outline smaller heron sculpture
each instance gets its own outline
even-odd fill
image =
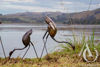
[[[43,40],[44,44],[40,58],[40,60],[43,54],[44,48],[46,50],[47,56],[48,54],[46,46],[46,44],[49,34],[51,38],[55,41],[59,43],[66,43],[70,45],[73,49],[74,50],[75,50],[75,46],[68,42],[62,41],[58,41],[54,38],[57,32],[57,29],[55,23],[51,20],[53,19],[51,19],[47,16],[46,15],[45,21],[48,25],[48,28],[43,37]],[[45,40],[45,38],[46,38],[46,39]]]
[[[3,53],[6,59],[6,56],[4,48],[1,37],[0,35],[0,40],[3,52]]]
[[[9,59],[10,59],[14,51],[18,50],[22,50],[26,48],[27,46],[28,48],[22,58],[23,59],[30,47],[30,45],[32,45],[34,50],[37,57],[38,59],[38,57],[34,44],[31,42],[30,37],[31,33],[32,35],[32,29],[28,31],[27,31],[24,35],[22,39],[22,41],[25,47],[21,48],[14,49],[14,50],[9,53]]]

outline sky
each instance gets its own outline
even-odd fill
[[[70,13],[75,12],[79,12],[88,10],[89,5],[90,1],[90,0],[0,0],[0,14],[11,14],[15,13],[28,12],[49,12],[47,11],[54,12],[65,12]],[[100,8],[100,0],[91,0],[91,6],[90,6],[89,10],[94,10],[92,9]]]

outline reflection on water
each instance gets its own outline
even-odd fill
[[[38,55],[40,56],[42,48],[43,48],[43,42],[42,38],[46,30],[44,29],[45,30],[41,30],[41,28],[46,28],[42,26],[39,27],[0,27],[0,35],[2,38],[3,43],[6,53],[7,57],[9,54],[9,52],[15,48],[23,48],[24,46],[22,42],[22,36],[23,36],[25,32],[32,28],[33,30],[33,32],[31,36],[31,40],[34,44],[36,48]],[[74,34],[78,36],[79,36],[81,35],[83,31],[87,34],[90,35],[92,34],[92,30],[94,29],[73,29],[67,30],[69,29],[66,29],[62,30],[58,30],[58,32],[56,36],[55,37],[56,39],[61,41],[64,40],[64,42],[67,38],[68,40],[71,39],[73,40],[73,36],[72,35]],[[56,50],[57,49],[59,48],[54,49],[57,45],[58,47],[58,43],[57,43],[54,41],[49,37],[47,43],[47,48],[49,52],[49,53]],[[33,49],[33,47],[31,47],[25,57],[27,58],[31,58],[36,57],[35,53]],[[16,57],[18,56],[22,57],[27,48],[25,50],[15,51],[15,52],[12,56],[12,57]],[[95,33],[98,38],[98,36],[100,37],[99,33],[100,35],[100,33],[99,29],[95,29]],[[1,46],[0,49],[0,57],[4,57]],[[44,56],[46,54],[45,50],[44,52]]]

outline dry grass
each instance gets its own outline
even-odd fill
[[[55,52],[51,54],[50,53],[48,58],[48,56],[46,56],[43,58],[42,59],[40,62],[38,59],[34,58],[35,59],[27,59],[27,58],[23,60],[20,58],[13,58],[5,63],[4,65],[4,63],[7,59],[0,58],[0,67],[100,67],[100,61],[99,61],[100,58],[98,58],[98,61],[94,62],[95,63],[91,63],[83,62],[85,61],[81,58],[83,57],[80,57],[75,53],[72,55],[65,53],[66,54],[62,53],[61,55],[62,50],[61,52]]]

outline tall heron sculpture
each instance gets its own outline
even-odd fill
[[[55,41],[59,43],[66,43],[70,45],[73,49],[74,50],[75,50],[75,46],[68,42],[62,41],[58,41],[54,38],[57,32],[57,29],[55,24],[52,19],[51,19],[47,16],[46,15],[45,21],[48,25],[48,28],[43,37],[43,40],[44,44],[40,58],[42,57],[44,49],[45,49],[48,56],[47,48],[46,47],[46,43],[49,35],[54,41]],[[45,38],[46,38],[46,39],[45,40]]]
[[[4,48],[1,37],[0,35],[0,40],[3,52],[3,53],[6,59],[6,56]]]
[[[34,44],[31,42],[30,37],[31,33],[32,35],[32,29],[31,29],[25,33],[22,39],[22,41],[25,47],[21,48],[19,48],[12,50],[9,54],[9,60],[12,55],[14,51],[18,50],[22,50],[26,48],[27,46],[28,48],[22,58],[23,59],[30,47],[30,45],[32,45],[34,50],[37,57],[38,59],[38,57]]]

